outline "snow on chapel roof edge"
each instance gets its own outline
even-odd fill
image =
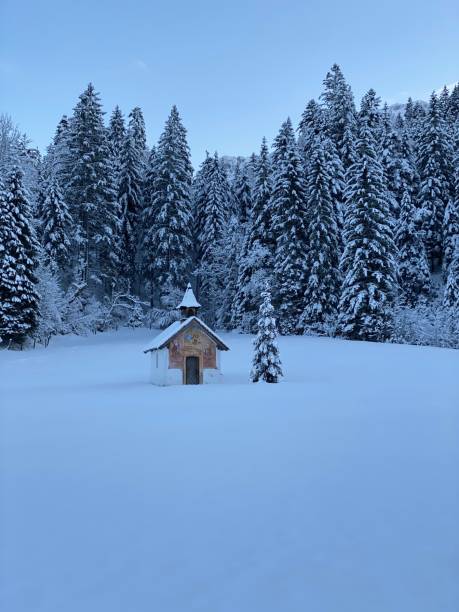
[[[220,350],[230,350],[226,343],[210,328],[200,319],[194,315],[182,321],[175,321],[155,337],[152,340],[144,350],[143,352],[146,353],[163,348],[167,345],[172,338],[194,321],[215,341]]]

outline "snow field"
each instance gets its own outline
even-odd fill
[[[459,375],[459,352],[453,350],[350,342],[308,337],[279,338],[285,380],[277,385],[249,384],[252,336],[221,334],[232,350],[222,356],[225,385],[159,388],[148,384],[149,358],[141,351],[154,333],[147,330],[123,330],[84,338],[59,338],[44,350],[0,353],[0,608],[9,612],[124,612],[129,611],[286,612],[456,612],[459,608]]]

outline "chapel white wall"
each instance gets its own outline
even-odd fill
[[[159,350],[151,351],[151,371],[150,380],[152,384],[163,386],[176,385],[182,384],[182,371],[179,369],[171,369],[168,367],[169,361],[168,349],[166,348]]]
[[[183,384],[183,374],[181,369],[169,368],[169,352],[167,347],[159,350],[150,351],[150,379],[151,383],[160,386],[166,386],[179,385]],[[203,384],[211,384],[222,383],[224,380],[221,370],[221,351],[217,350],[216,359],[217,369],[205,368],[202,373]]]

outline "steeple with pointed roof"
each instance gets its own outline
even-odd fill
[[[177,307],[180,312],[182,320],[186,319],[192,316],[197,316],[198,309],[201,307],[195,296],[190,283],[188,283],[186,290],[181,302]]]

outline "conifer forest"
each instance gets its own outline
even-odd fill
[[[357,102],[340,67],[334,64],[324,78],[321,95],[307,103],[298,126],[287,117],[271,144],[260,135],[259,147],[249,158],[231,157],[210,151],[197,169],[192,166],[186,127],[176,106],[172,107],[157,144],[149,148],[142,108],[106,110],[93,83],[82,92],[71,114],[63,115],[45,152],[37,152],[6,113],[0,119],[0,335],[4,349],[47,344],[54,335],[94,333],[124,326],[165,327],[177,317],[175,307],[191,281],[207,324],[218,329],[256,333],[263,292],[268,286],[280,334],[336,336],[348,339],[459,347],[459,85],[431,95],[428,101],[408,101],[395,107],[386,105],[372,88]]]

